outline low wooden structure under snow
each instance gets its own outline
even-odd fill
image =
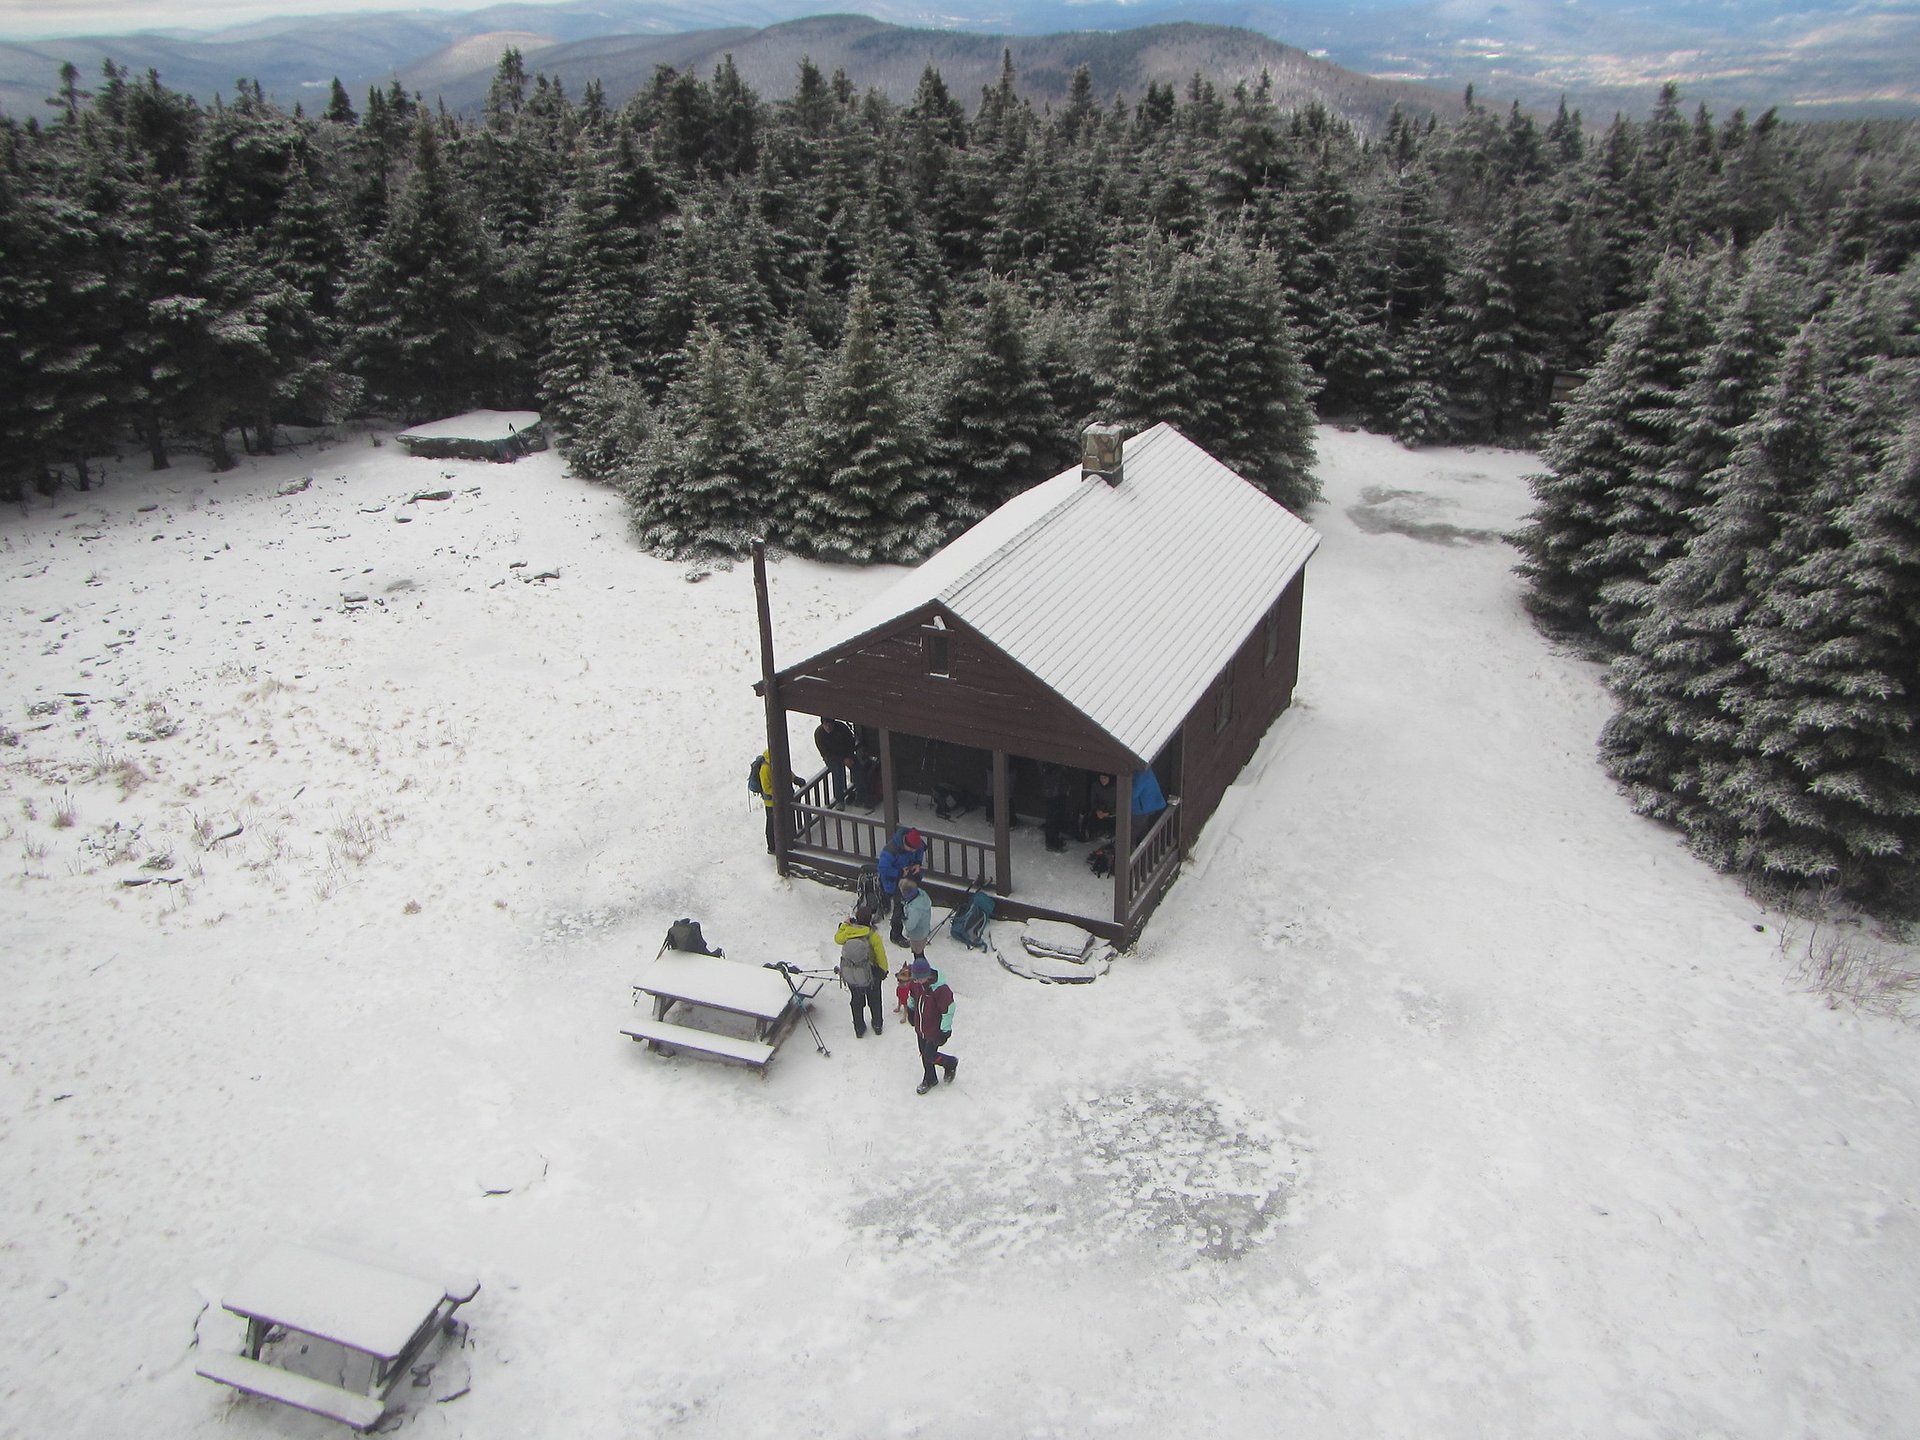
[[[791,711],[852,721],[877,748],[885,815],[868,817],[831,804],[824,771],[791,798],[776,786],[778,862],[843,882],[873,859],[900,823],[902,791],[927,790],[930,775],[971,764],[986,795],[1011,798],[993,809],[991,838],[972,838],[915,821],[927,841],[927,878],[944,899],[975,883],[999,893],[999,914],[1067,921],[1122,944],[1134,939],[1206,822],[1269,728],[1290,703],[1297,678],[1305,567],[1321,541],[1315,530],[1165,423],[1123,441],[1117,427],[1091,427],[1086,462],[1011,499],[776,671],[762,587],[763,693],[776,771],[790,773],[786,715]],[[1114,775],[1123,802],[1137,774],[1151,769],[1166,806],[1138,814],[1127,802],[1115,806],[1111,894],[1082,914],[1015,875],[1011,816],[1044,812],[1042,765],[1060,767],[1083,787],[1094,774]]]
[[[196,1373],[240,1391],[333,1419],[360,1431],[370,1429],[383,1419],[401,1382],[409,1377],[431,1342],[459,1327],[452,1314],[477,1294],[479,1282],[468,1278],[448,1282],[429,1280],[296,1245],[278,1245],[224,1294],[223,1307],[246,1320],[246,1339],[241,1353],[201,1350]]]
[[[537,412],[479,410],[437,421],[425,423],[401,432],[395,439],[412,455],[425,458],[459,459],[510,462],[528,452],[545,449],[547,442],[541,415]]]

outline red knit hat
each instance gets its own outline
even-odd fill
[[[924,844],[924,838],[916,828],[910,828],[904,836],[904,843],[908,849],[921,849]]]

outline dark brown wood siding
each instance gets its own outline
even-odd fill
[[[1274,613],[1277,629],[1275,654],[1268,662],[1266,625],[1257,625],[1224,674],[1189,713],[1183,725],[1183,840],[1189,851],[1229,787],[1250,760],[1270,725],[1290,705],[1298,676],[1301,620],[1305,572],[1300,572],[1277,601]],[[1232,713],[1224,729],[1216,730],[1220,688],[1227,675],[1232,679]]]
[[[1124,752],[1098,726],[972,630],[944,615],[948,674],[929,675],[922,637],[937,607],[930,607],[887,630],[780,677],[781,701],[788,709],[963,745],[1094,769],[1124,769]]]

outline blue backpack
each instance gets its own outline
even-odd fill
[[[983,891],[977,890],[971,892],[963,910],[956,915],[951,925],[951,934],[971,949],[987,949],[986,929],[995,909],[994,897]]]

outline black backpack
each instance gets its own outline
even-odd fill
[[[877,917],[883,914],[888,904],[876,865],[869,863],[861,866],[856,883],[856,906]]]
[[[750,794],[764,798],[765,794],[760,781],[760,769],[764,759],[757,755],[750,764],[747,779],[747,788]]]

